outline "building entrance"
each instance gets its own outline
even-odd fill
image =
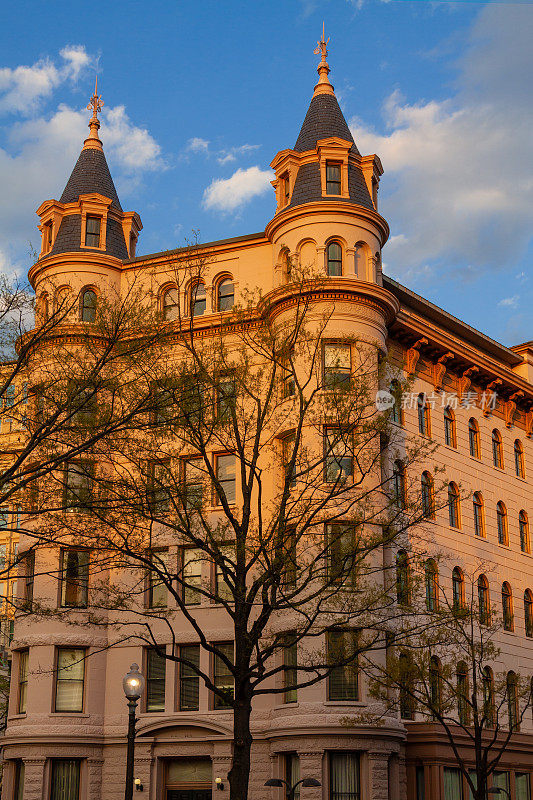
[[[179,759],[166,762],[165,788],[164,800],[212,800],[212,765],[210,759]]]
[[[166,789],[166,800],[212,800],[212,791],[210,786],[208,789]]]

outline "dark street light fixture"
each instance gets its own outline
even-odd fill
[[[320,787],[321,783],[317,780],[313,778],[306,778],[299,780],[292,788],[286,780],[278,778],[271,778],[264,783],[265,787],[277,788],[281,788],[284,786],[288,789],[287,800],[294,800],[296,790],[300,784],[303,788]]]
[[[488,789],[487,790],[487,794],[492,795],[497,795],[504,794],[507,796],[508,800],[511,800],[511,796],[508,790],[501,787],[492,787]]]
[[[139,671],[139,667],[135,662],[130,666],[130,670],[125,676],[123,680],[123,689],[128,702],[129,713],[128,722],[127,755],[125,793],[125,800],[132,800],[133,794],[134,776],[134,759],[135,729],[136,721],[135,714],[138,700],[143,694],[145,682],[144,676]]]

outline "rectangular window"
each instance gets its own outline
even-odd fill
[[[291,356],[284,359],[282,363],[283,398],[294,396],[296,391],[295,370],[292,356]]]
[[[51,782],[51,789],[50,800],[79,800],[80,792],[80,761],[76,759],[67,760],[65,759],[52,759]]]
[[[425,787],[424,766],[416,766],[416,800],[425,800]]]
[[[507,771],[495,771],[493,774],[493,787],[500,788],[506,790],[510,797],[510,773]],[[504,792],[499,795],[505,797]]]
[[[284,473],[284,485],[287,480],[290,488],[294,487],[296,483],[296,463],[290,470],[290,463],[294,453],[295,441],[295,434],[286,435],[282,440],[282,458]]]
[[[31,609],[33,601],[34,580],[35,570],[35,551],[31,550],[24,553],[21,557],[21,564],[23,587],[22,585],[23,601],[27,609]]]
[[[202,550],[194,548],[182,548],[182,561],[183,569],[182,573],[183,589],[183,602],[189,606],[201,604],[201,595],[198,590],[202,584]]]
[[[334,343],[324,344],[323,355],[323,375],[324,387],[329,389],[336,388],[346,389],[350,387],[352,367],[351,358],[351,346],[348,344]]]
[[[444,767],[444,800],[463,800],[462,781],[462,775],[459,769]]]
[[[83,711],[85,663],[85,649],[57,648],[57,663],[55,704],[54,711],[59,712],[70,712],[74,713]]]
[[[169,497],[168,490],[171,479],[171,463],[170,459],[161,459],[163,460],[151,461],[148,465],[148,500],[150,509],[153,514],[159,514],[168,511],[169,507]]]
[[[86,428],[94,426],[96,422],[97,410],[98,405],[97,400],[97,393],[95,387],[93,386],[73,381],[69,381],[68,411],[70,416],[69,423],[73,425],[77,425]]]
[[[215,592],[216,598],[228,601],[232,601],[233,595],[231,585],[226,579],[227,576],[223,569],[232,573],[235,561],[235,545],[231,544],[229,545],[218,545],[219,557],[220,561],[215,564]]]
[[[286,800],[300,800],[300,787],[299,785],[291,795],[289,787],[293,787],[300,782],[300,760],[298,754],[294,753],[290,753],[285,756],[285,778],[287,785],[285,789],[285,796]]]
[[[325,482],[332,483],[344,483],[352,474],[352,446],[350,440],[350,435],[344,430],[340,428],[326,428],[324,437],[325,463],[324,476]]]
[[[61,607],[82,608],[87,607],[88,599],[89,555],[89,551],[72,548],[61,549]]]
[[[86,216],[86,222],[85,245],[89,247],[100,247],[100,239],[101,217],[95,216]]]
[[[19,652],[19,670],[18,693],[18,713],[22,714],[27,712],[27,695],[28,673],[29,650],[24,650]]]
[[[328,659],[330,666],[330,672],[328,678],[328,700],[348,700],[355,701],[359,699],[356,639],[356,631],[329,631],[326,635],[326,640]]]
[[[24,783],[25,765],[22,760],[16,760],[14,767],[14,791],[13,796],[14,800],[23,800],[24,790]]]
[[[287,587],[294,587],[297,582],[298,567],[297,558],[297,537],[295,529],[290,529],[285,531],[285,540],[283,552],[283,584]]]
[[[146,712],[161,712],[165,710],[165,688],[166,658],[154,648],[149,648],[146,652]]]
[[[220,485],[221,489],[224,493],[227,501],[230,505],[235,503],[236,497],[236,476],[235,457],[233,454],[215,455],[215,463],[216,477]],[[220,500],[215,492],[215,505],[220,504]]]
[[[94,468],[94,463],[89,461],[73,462],[66,465],[64,476],[64,506],[66,511],[71,511],[87,509],[91,506],[93,488]]]
[[[341,195],[341,165],[330,162],[326,162],[326,194],[331,195]]]
[[[292,634],[288,633],[285,638],[283,650],[283,677],[285,690],[283,697],[284,703],[293,703],[297,702],[297,689],[293,688],[297,681],[297,642]]]
[[[215,654],[214,659],[214,685],[222,694],[221,696],[217,694],[214,695],[214,709],[230,708],[234,695],[234,680],[231,670],[220,655]],[[217,649],[232,663],[234,658],[234,647],[233,643],[216,644]]]
[[[169,572],[169,553],[168,549],[151,550],[148,555],[149,560],[153,566],[148,569],[147,578],[147,607],[152,609],[165,608],[168,602],[168,589],[165,580],[168,582],[170,577]]]
[[[354,526],[343,523],[336,523],[326,526],[327,566],[327,574],[329,582],[354,586],[356,574],[356,553],[357,549],[356,534]]]
[[[217,417],[219,421],[227,423],[232,420],[232,416],[234,412],[236,401],[236,389],[234,376],[230,374],[220,376],[216,390],[217,394]]]
[[[330,795],[329,800],[361,800],[360,773],[360,758],[359,753],[330,753],[329,758],[329,773]]]
[[[179,657],[191,663],[190,665],[182,662],[179,665],[179,710],[184,711],[197,711],[199,708],[199,698],[200,678],[197,672],[192,665],[199,668],[200,660],[200,645],[188,645],[179,647]]]
[[[531,794],[530,773],[523,773],[515,772],[515,790],[516,800],[531,800]]]
[[[5,569],[7,561],[7,544],[0,544],[0,569]],[[2,521],[1,513],[1,509],[0,512],[0,523]],[[0,524],[0,527],[5,527],[3,526]]]
[[[200,510],[203,504],[204,492],[204,478],[205,472],[203,459],[200,457],[195,457],[184,460],[183,465],[184,499],[184,504],[187,510],[191,511],[195,509]]]

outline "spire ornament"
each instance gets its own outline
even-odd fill
[[[100,122],[98,118],[98,113],[101,112],[104,102],[102,98],[98,93],[97,75],[96,77],[94,94],[91,97],[87,106],[87,110],[92,111],[92,116],[88,124],[90,131],[88,138],[85,140],[83,149],[97,149],[102,150],[102,144],[99,138],[98,131],[100,127]]]
[[[334,94],[334,86],[330,83],[328,75],[330,71],[330,68],[326,60],[328,53],[327,46],[331,38],[325,39],[325,23],[323,22],[322,38],[317,42],[317,46],[313,53],[322,57],[317,69],[319,76],[318,82],[314,88],[314,96],[321,94]]]

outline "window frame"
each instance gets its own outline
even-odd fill
[[[333,647],[333,638],[340,642],[339,661],[345,660],[347,644],[357,650],[357,630],[340,628],[328,630],[326,634],[326,652],[329,665],[327,679],[327,702],[359,702],[361,698],[358,660],[358,654],[346,664],[340,665],[331,664],[330,657]],[[336,679],[341,689],[336,691],[333,683]]]
[[[450,527],[459,530],[461,529],[461,517],[460,496],[461,495],[457,486],[453,481],[448,484],[448,509],[449,523]]]
[[[520,547],[522,552],[530,554],[531,550],[530,540],[529,523],[529,519],[527,513],[523,508],[519,512],[519,525]]]
[[[325,170],[326,184],[326,189],[325,194],[328,196],[342,196],[342,162],[326,160]],[[339,176],[334,178],[330,177],[330,170],[335,172]],[[330,191],[330,189],[334,189],[334,191]]]
[[[501,593],[502,607],[503,629],[507,632],[514,632],[514,618],[513,597],[511,585],[506,580],[502,584]]]
[[[193,282],[189,290],[189,315],[191,319],[194,318],[204,316],[207,312],[207,289],[205,283],[201,280]],[[199,297],[198,295],[198,291],[201,287],[203,290],[203,295],[201,292]],[[196,309],[203,306],[203,310],[201,312]]]
[[[329,277],[342,277],[343,273],[343,249],[340,241],[333,239],[326,244],[326,272]],[[333,249],[335,246],[339,250],[335,252],[335,257],[333,254]]]
[[[231,683],[231,688],[228,689],[228,693],[233,699],[235,695],[234,677],[229,669],[218,653],[214,652],[212,660],[212,668],[213,682],[214,686],[220,689],[225,689],[227,684]],[[212,691],[212,704],[213,710],[227,710],[233,707],[231,702],[226,701],[216,693]],[[231,660],[234,664],[234,641],[229,642],[219,642],[213,645],[219,650],[223,652],[223,648],[226,648],[228,652],[224,655],[229,658],[229,651],[231,648]]]
[[[342,433],[344,429],[340,426],[336,425],[325,425],[323,434],[324,462],[323,477],[324,483],[333,484],[343,484],[353,479],[353,454],[350,450],[350,446],[348,442],[345,449],[345,455],[340,456],[335,454],[335,447],[339,442],[343,443],[344,439],[341,435],[335,439],[330,440],[330,431],[338,431]],[[336,463],[338,469],[335,477],[331,477],[331,470]],[[349,462],[349,471],[347,471],[343,462]],[[353,441],[351,450],[353,450]],[[352,438],[351,434],[347,435]],[[347,451],[350,455],[346,455]]]
[[[445,444],[453,449],[457,449],[456,420],[453,410],[450,406],[446,406],[444,413],[444,422]]]
[[[519,439],[516,439],[513,446],[514,453],[515,471],[516,477],[522,479],[526,479],[525,466],[525,461],[523,445]]]
[[[96,290],[91,286],[85,286],[80,293],[80,309],[79,318],[82,323],[94,324],[96,320],[98,297]],[[94,304],[90,304],[86,303],[86,299],[90,294],[94,299]],[[86,313],[87,311],[87,318],[86,319]]]
[[[90,552],[88,549],[79,547],[64,547],[60,549],[60,582],[59,605],[61,608],[80,609],[84,609],[88,607],[90,564]],[[84,574],[75,578],[70,577],[66,574],[69,566],[65,563],[71,553],[81,554],[85,554],[86,558],[85,563],[80,562],[79,567],[79,573],[83,570]],[[69,584],[71,587],[77,584],[77,591],[81,599],[76,602],[68,602],[68,598]]]
[[[84,246],[89,248],[98,249],[102,249],[102,237],[103,219],[102,215],[94,214],[86,214],[85,219],[84,242]],[[98,232],[88,229],[92,226],[89,224],[96,221],[98,222]],[[89,237],[95,237],[98,236],[98,242],[96,245],[93,240],[89,241]]]
[[[169,608],[169,588],[164,581],[159,579],[159,575],[147,566],[145,576],[145,608],[149,610],[162,610]],[[170,561],[170,551],[169,547],[157,547],[146,550],[146,558],[150,563],[154,563],[153,559],[155,555],[161,560],[160,568],[162,572],[164,568],[168,573],[171,566]],[[164,602],[158,603],[154,602],[155,592],[160,592],[164,594]]]
[[[469,450],[470,456],[478,460],[481,460],[481,447],[479,426],[477,420],[472,417],[469,420],[468,428],[469,438]]]
[[[492,448],[492,454],[493,466],[498,469],[503,470],[504,468],[503,446],[503,442],[501,434],[499,430],[495,428],[492,432],[491,438]]]
[[[233,278],[227,275],[221,277],[218,281],[216,287],[216,306],[219,313],[230,311],[235,307],[235,286]],[[223,303],[221,301],[228,297],[232,297],[232,305],[226,308],[222,308]],[[232,291],[231,294],[221,294],[221,291],[224,286],[230,284],[231,284]]]
[[[178,287],[171,285],[164,288],[161,295],[161,310],[164,321],[173,321],[179,318],[180,300]],[[175,302],[170,303],[166,300],[175,292]]]
[[[28,677],[29,672],[28,668],[29,664],[29,647],[18,651],[18,670],[17,693],[17,714],[27,714]]]
[[[69,647],[56,646],[55,651],[54,678],[53,709],[53,713],[68,714],[83,714],[85,709],[85,702],[87,670],[86,666],[87,656],[87,647],[67,646]],[[68,667],[60,667],[60,653],[65,651],[73,651],[82,654],[78,660],[73,664],[76,665],[81,659],[83,666],[83,676],[81,679],[77,678],[60,678],[60,669],[64,669],[68,670]],[[58,699],[60,695],[60,688],[65,683],[72,682],[81,683],[80,704],[80,708],[70,709],[58,708]]]
[[[484,504],[483,495],[479,492],[475,492],[473,495],[473,508],[474,530],[475,535],[481,538],[485,538],[486,534]]]
[[[430,558],[426,560],[424,567],[424,581],[426,604],[426,610],[431,613],[436,613],[439,609],[439,577],[438,566],[434,559]]]
[[[430,406],[427,399],[427,394],[424,392],[420,392],[417,397],[417,407],[418,427],[418,431],[420,435],[430,438],[431,434],[431,421]]]
[[[524,592],[524,624],[525,634],[527,638],[533,638],[533,594],[528,587]]]
[[[178,711],[184,711],[188,712],[195,711],[199,711],[200,701],[200,675],[192,668],[180,661],[178,664],[178,682],[177,693]],[[197,665],[200,669],[200,659],[201,651],[200,644],[192,643],[191,644],[179,645],[178,652],[179,658],[185,658],[193,664],[193,658],[186,654],[186,651],[191,650],[197,651]],[[196,706],[188,705],[184,702],[185,694],[185,688],[189,683],[194,681],[194,693],[197,699]],[[189,670],[190,674],[185,674],[185,670]]]
[[[352,346],[350,342],[342,341],[327,340],[322,342],[322,371],[323,389],[330,390],[340,389],[347,390],[351,387],[353,375],[353,363]],[[327,353],[328,349],[348,352],[349,359],[349,366],[327,366]]]
[[[155,713],[164,714],[166,707],[166,682],[167,660],[166,656],[158,654],[158,648],[154,647],[145,647],[144,651],[145,677],[146,675],[144,695],[144,709],[145,713]],[[154,705],[150,703],[150,693],[151,687],[161,687],[162,684],[162,707]],[[153,671],[153,668],[159,658],[159,666],[163,665],[163,676],[151,674],[151,667]]]
[[[477,583],[478,606],[479,624],[485,626],[490,625],[491,619],[490,587],[488,580],[484,574],[478,576]]]
[[[216,479],[224,493],[225,499],[229,506],[235,506],[237,502],[237,469],[235,453],[229,452],[220,452],[214,454],[214,471]],[[219,465],[222,458],[232,458],[234,466],[234,478],[219,478]],[[222,506],[221,498],[215,488],[213,490],[213,506]],[[226,484],[233,484],[233,494],[228,497],[228,493],[226,490]]]
[[[506,506],[502,501],[498,501],[496,507],[497,524],[498,544],[508,547],[509,545],[509,539],[508,516]]]

